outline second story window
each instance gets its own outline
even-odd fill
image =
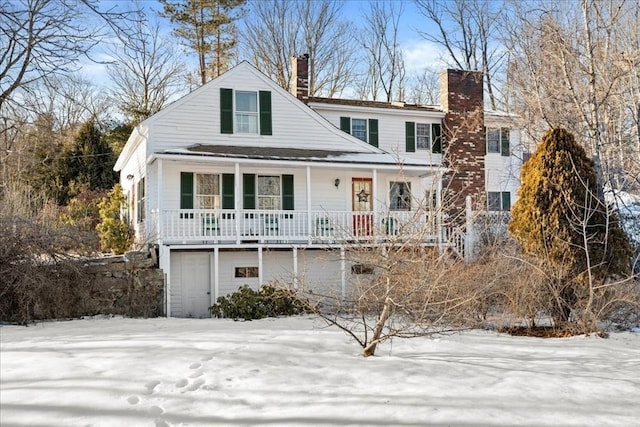
[[[368,119],[354,118],[342,116],[340,119],[340,129],[345,132],[375,147],[378,147],[379,134],[378,125],[378,119]]]
[[[259,121],[258,118],[258,108],[257,93],[255,92],[241,91],[235,91],[235,119],[236,127],[235,131],[238,133],[250,133],[257,134]]]
[[[420,150],[431,151],[432,153],[441,154],[442,152],[441,123],[425,123],[405,122],[405,149],[407,153],[417,152],[415,150]]]
[[[431,124],[416,123],[416,149],[427,150],[431,149]]]
[[[355,137],[367,143],[367,119],[357,119],[353,118],[352,121],[352,129],[351,134]]]
[[[485,128],[486,140],[486,153],[499,153],[503,156],[510,156],[510,132],[509,128]]]

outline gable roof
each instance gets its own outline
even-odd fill
[[[167,120],[192,102],[197,103],[200,96],[211,97],[214,88],[225,87],[233,88],[240,76],[256,81],[258,85],[269,89],[290,111],[295,111],[294,115],[300,118],[307,117],[303,120],[297,120],[291,126],[300,126],[300,130],[307,132],[312,128],[316,130],[319,137],[307,142],[313,145],[323,145],[323,149],[340,151],[345,150],[357,152],[376,153],[384,153],[384,151],[346,133],[342,131],[276,83],[248,62],[244,61],[202,86],[170,104],[138,125],[127,142],[113,169],[121,170],[143,139],[133,136],[141,133],[140,129],[149,129],[148,146],[148,154],[157,150],[153,146],[158,136],[158,132],[162,132],[161,127],[167,125]],[[264,145],[265,141],[247,138],[245,142],[249,145],[260,143]],[[273,146],[282,145],[282,141],[276,138],[270,138],[269,144]],[[184,145],[188,138],[176,140],[176,149]],[[241,135],[235,135],[231,138],[241,138]],[[168,127],[176,124],[174,119],[173,123],[169,123]],[[226,144],[218,139],[217,144]],[[290,141],[290,145],[297,144]],[[200,133],[202,137],[206,133]]]

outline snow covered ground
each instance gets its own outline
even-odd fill
[[[326,328],[319,321],[303,317],[244,322],[212,319],[92,319],[42,323],[28,327],[0,326],[0,426],[257,426],[477,426],[640,426],[640,332],[614,333],[609,339],[578,337],[563,339],[522,338],[481,331],[384,343],[376,357],[362,358],[359,347],[336,328]]]

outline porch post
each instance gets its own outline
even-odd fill
[[[311,181],[310,166],[306,166],[306,185],[307,207],[307,227],[308,243],[311,244],[312,242],[312,226],[311,203]]]
[[[209,291],[210,301],[209,305],[211,306],[215,303],[216,299],[216,287],[215,270],[214,272],[215,264],[215,260],[216,254],[214,250],[214,253],[209,252]]]
[[[294,245],[292,250],[293,254],[293,283],[294,289],[298,289],[299,285],[298,280],[298,250],[297,246]]]
[[[439,254],[441,254],[444,252],[443,243],[443,232],[442,221],[443,217],[442,194],[442,173],[439,172],[437,176],[436,197],[436,227],[437,239]]]
[[[259,286],[262,286],[263,282],[263,255],[262,246],[258,246],[258,278]]]
[[[241,190],[241,186],[240,165],[236,161],[235,166],[235,175],[234,179],[235,185],[235,190],[234,205],[235,215],[234,213],[235,221],[234,219],[236,238],[236,244],[240,245],[241,241],[240,231],[241,211],[241,196],[242,198]]]
[[[162,199],[163,177],[163,164],[162,159],[158,159],[158,172],[157,183],[158,181],[157,190],[157,213],[156,218],[157,222],[156,226],[157,234],[156,239],[161,241],[163,238],[163,226],[162,224],[164,216],[162,214]]]
[[[219,248],[216,246],[214,249],[214,303],[215,303],[219,297]]]
[[[171,252],[170,247],[160,244],[159,249],[159,265],[164,273],[165,285],[164,289],[165,293],[165,300],[166,304],[165,313],[166,317],[169,318],[171,313],[171,301],[170,292],[171,288],[170,277],[170,264]]]
[[[376,231],[378,223],[378,211],[377,206],[378,198],[377,169],[373,169],[372,172],[372,196],[371,194],[372,200],[373,217],[372,232],[375,237],[376,235]]]
[[[341,246],[340,251],[340,260],[341,266],[340,264],[341,276],[341,297],[343,301],[346,297],[346,261],[345,248]]]
[[[465,235],[463,252],[464,254],[464,261],[467,263],[472,262],[474,257],[474,229],[473,222],[472,201],[471,196],[467,196],[465,200],[466,206],[465,212],[466,216],[465,221],[466,219]]]

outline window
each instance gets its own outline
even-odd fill
[[[141,178],[137,185],[137,203],[136,201],[137,222],[143,222],[145,219],[145,178]]]
[[[341,116],[340,119],[340,129],[365,142],[367,142],[374,147],[378,147],[379,140],[378,119],[353,119],[350,117]]]
[[[352,119],[352,127],[351,134],[355,137],[362,140],[362,141],[367,142],[367,119]]]
[[[368,275],[374,274],[374,267],[371,265],[359,264],[355,264],[351,266],[351,273],[355,275],[369,274]]]
[[[217,174],[196,174],[196,192],[195,197],[197,209],[220,209],[220,176]]]
[[[441,123],[435,123],[427,124],[425,123],[405,122],[405,148],[406,152],[416,152],[416,149],[423,150],[430,150],[434,153],[441,154],[442,150],[441,131]]]
[[[487,192],[487,207],[488,211],[509,211],[511,207],[510,198],[510,192]]]
[[[258,134],[258,105],[257,92],[237,91],[235,93],[235,117],[236,127],[235,131],[238,133],[249,133]]]
[[[418,149],[429,150],[431,147],[431,134],[430,130],[431,126],[429,124],[417,123],[416,126],[416,148]]]
[[[499,153],[503,156],[510,156],[510,128],[485,128],[486,136],[486,153]]]
[[[281,193],[280,176],[258,176],[257,195],[258,209],[269,210],[280,210]]]
[[[235,278],[255,278],[259,277],[259,271],[258,267],[235,267]]]
[[[402,182],[390,182],[390,210],[398,211],[399,210],[411,210],[411,192],[410,183]]]

